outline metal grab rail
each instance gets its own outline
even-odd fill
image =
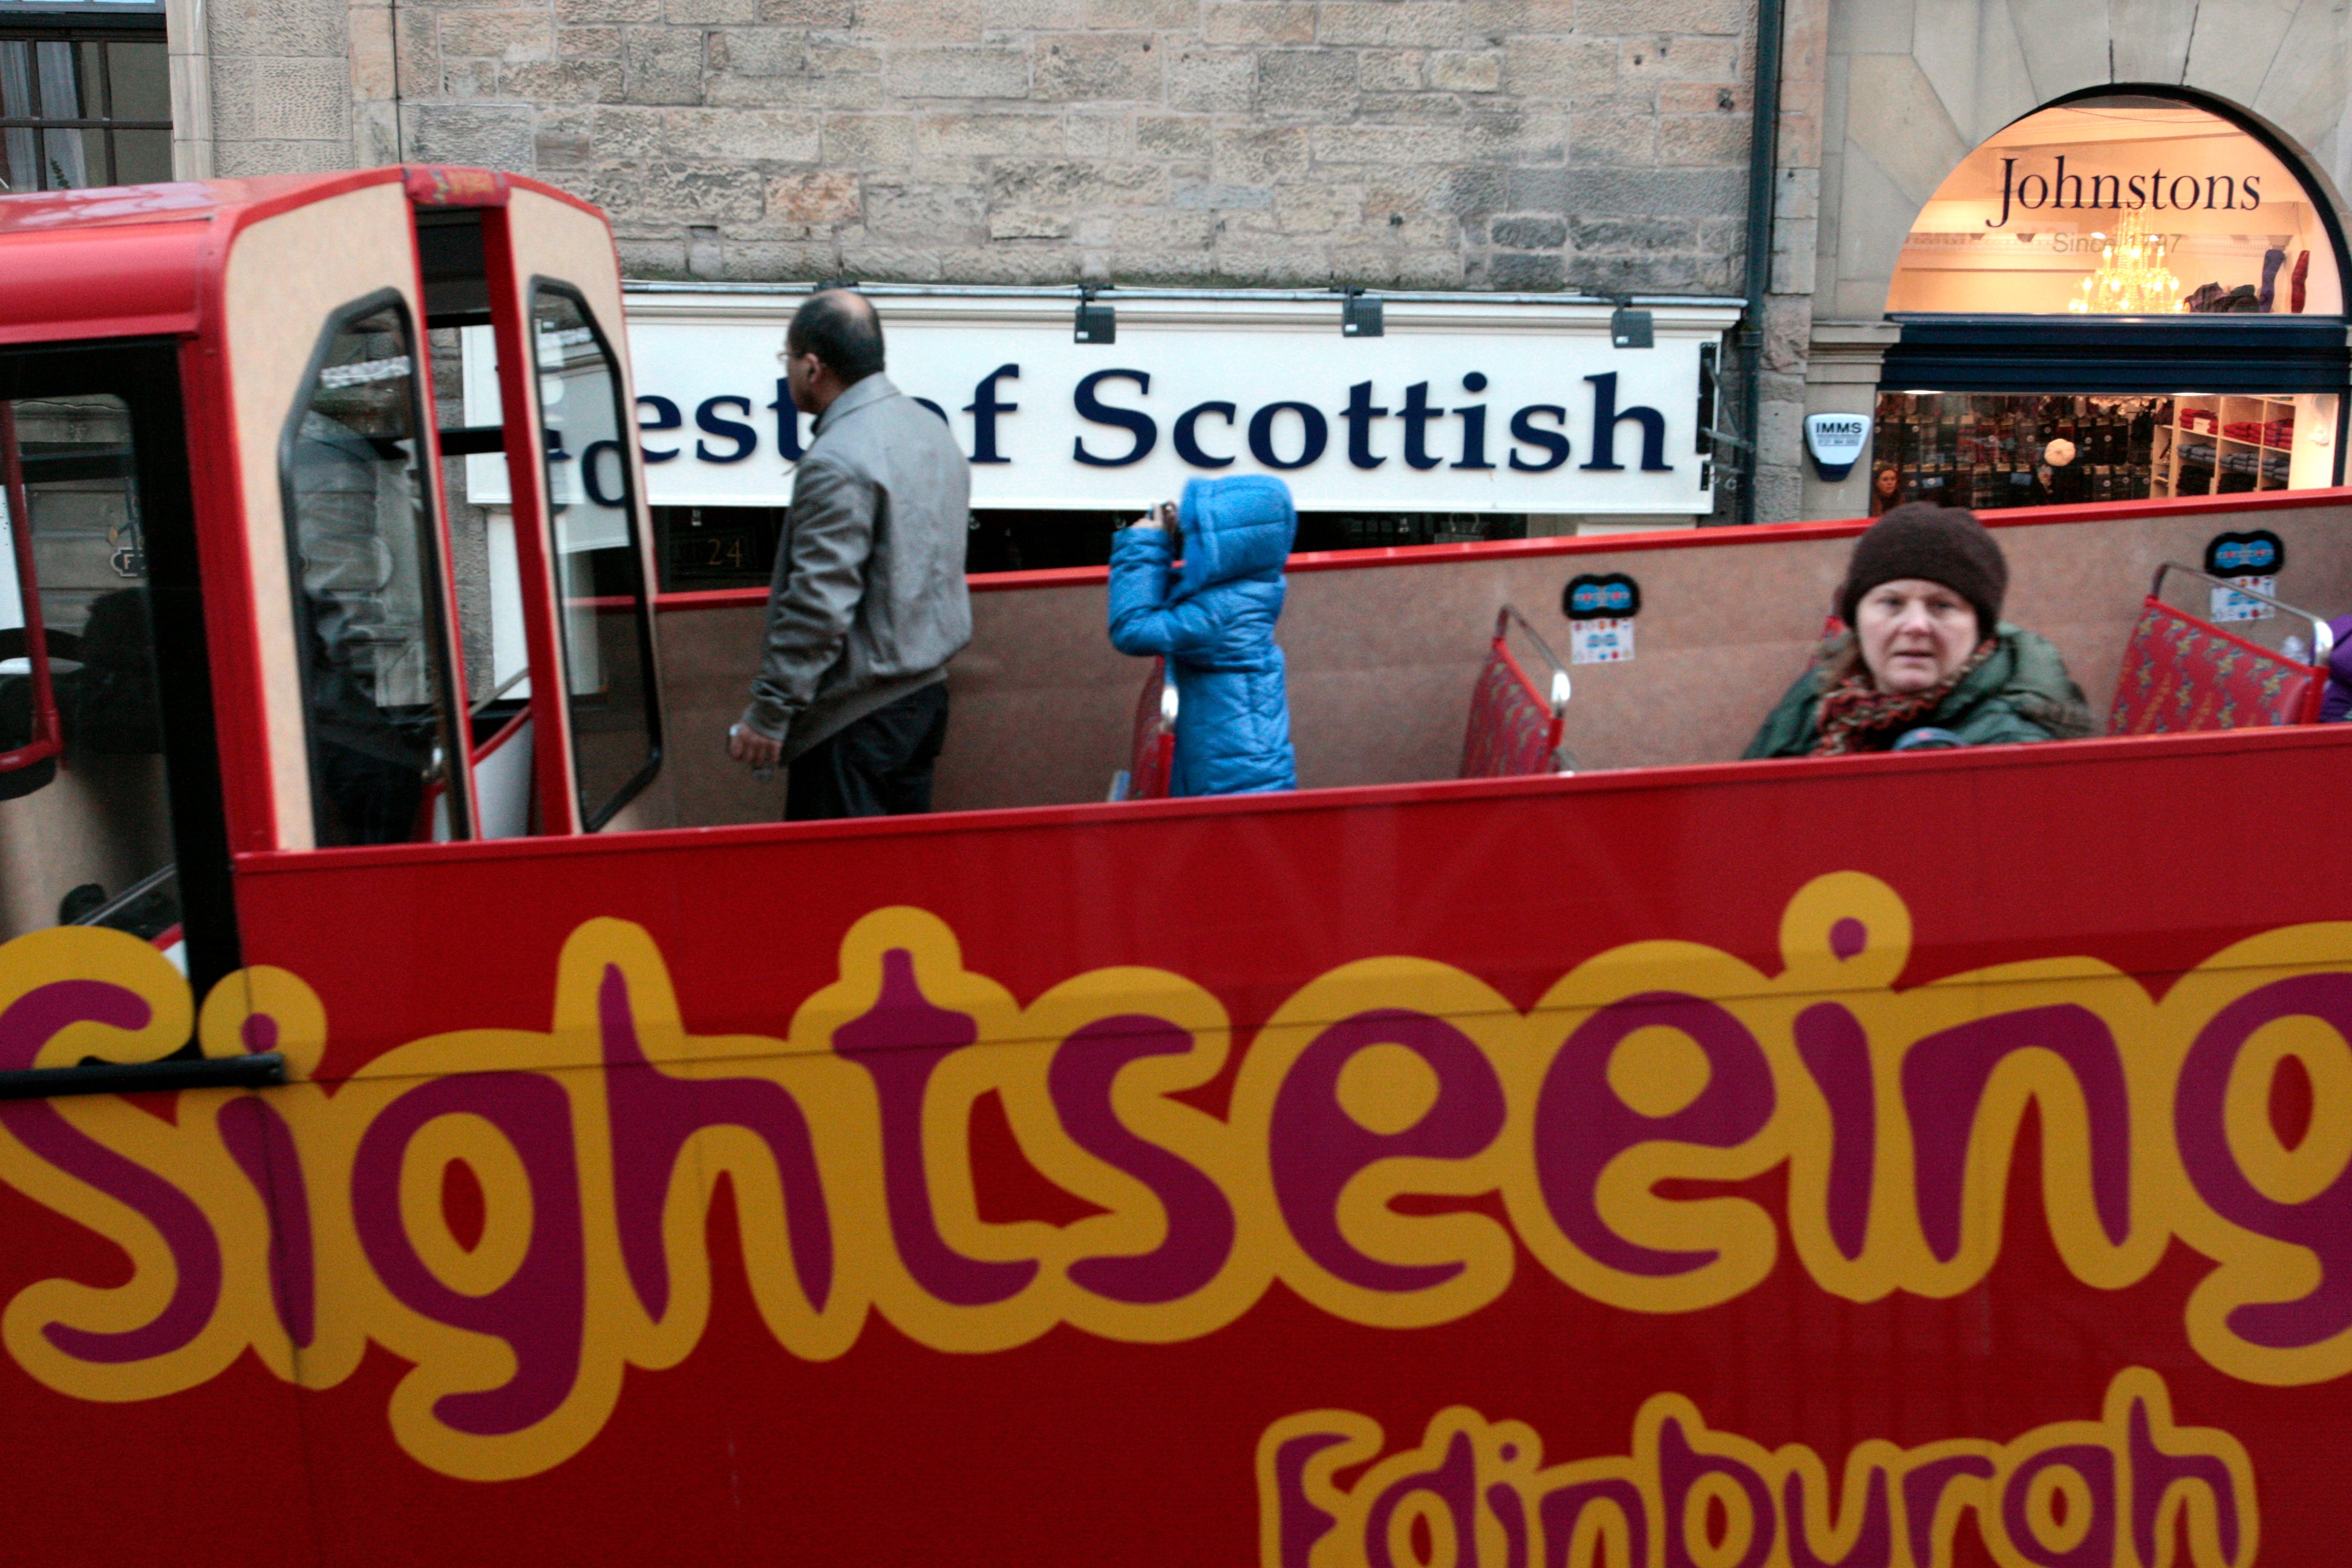
[[[123,1094],[213,1089],[276,1087],[287,1082],[285,1057],[274,1051],[231,1058],[174,1058],[152,1062],[112,1063],[92,1058],[79,1066],[0,1071],[0,1100],[93,1094]]]
[[[527,663],[509,676],[490,693],[476,701],[469,711],[469,717],[479,717],[531,673]]]
[[[1516,623],[1545,660],[1551,675],[1547,706],[1555,721],[1562,721],[1572,694],[1572,682],[1568,670],[1520,611],[1507,604],[1498,610],[1495,636],[1497,643],[1504,642],[1510,624]]]
[[[127,910],[152,893],[176,880],[176,861],[172,861],[136,881],[124,890],[75,920],[72,924],[96,926],[106,925],[116,916]]]
[[[2150,587],[2150,597],[2161,603],[2163,585],[2168,574],[2179,572],[2211,585],[2266,604],[2292,617],[2307,622],[2313,629],[2312,654],[2305,663],[2323,668],[2334,646],[2334,635],[2326,618],[2230,579],[2218,577],[2195,567],[2168,561],[2158,568]]]

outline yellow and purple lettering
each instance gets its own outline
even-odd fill
[[[194,1029],[208,1056],[280,1049],[294,1079],[280,1089],[187,1091],[166,1119],[106,1096],[0,1104],[0,1181],[122,1249],[131,1272],[116,1287],[38,1279],[5,1304],[0,1339],[30,1376],[83,1400],[143,1400],[206,1383],[243,1354],[304,1388],[335,1386],[377,1345],[408,1363],[388,1412],[398,1442],[435,1470],[485,1480],[544,1471],[595,1438],[632,1369],[674,1367],[700,1342],[711,1310],[707,1218],[719,1183],[732,1182],[751,1293],[782,1352],[813,1362],[849,1352],[872,1313],[917,1343],[963,1354],[1008,1350],[1060,1327],[1132,1344],[1196,1342],[1244,1316],[1276,1284],[1336,1320],[1405,1331],[1470,1319],[1533,1267],[1554,1287],[1629,1312],[1686,1313],[1741,1298],[1788,1259],[1816,1289],[1853,1303],[1977,1289],[1996,1264],[2020,1130],[2040,1127],[2042,1215],[2059,1263],[2087,1287],[2118,1290],[2148,1278],[2176,1242],[2210,1262],[2185,1307],[2186,1341],[2210,1367],[2250,1384],[2311,1384],[2352,1368],[2352,925],[2293,926],[2239,942],[2153,994],[2135,976],[2085,959],[2033,960],[1899,988],[1912,950],[1909,911],[1885,883],[1841,872],[1800,888],[1782,916],[1777,972],[1690,942],[1646,942],[1587,957],[1523,1011],[1465,971],[1409,956],[1366,959],[1310,978],[1242,1041],[1215,995],[1168,971],[1123,966],[1079,973],[1026,1003],[966,965],[954,931],[919,909],[878,909],[842,933],[836,975],[764,1036],[696,1034],[650,935],[618,920],[580,924],[558,958],[545,1029],[467,1029],[394,1046],[339,1082],[316,1077],[333,1020],[300,976],[257,965],[214,988]],[[1381,1531],[1477,1519],[1496,1562],[1682,1561],[1670,1510],[1700,1497],[1716,1518],[1807,1520],[1768,1549],[1793,1562],[1928,1561],[1968,1510],[2021,1562],[2070,1561],[2032,1511],[2063,1492],[2119,1540],[2158,1526],[2129,1478],[2166,1474],[2210,1504],[2218,1562],[2242,1563],[2252,1506],[2205,1451],[2169,1444],[2154,1393],[2030,1472],[1991,1443],[1877,1458],[1847,1477],[1831,1531],[1827,1478],[1717,1444],[1686,1406],[1662,1405],[1638,1438],[1647,1468],[1578,1471],[1532,1490],[1471,1425],[1465,1459],[1440,1443],[1384,1509]],[[0,1058],[12,1068],[160,1058],[189,1036],[187,986],[152,948],[118,933],[69,928],[0,946]],[[984,1219],[972,1161],[972,1107],[993,1095],[1024,1163],[1077,1201],[1067,1221]],[[1267,1539],[1284,1568],[1320,1568],[1299,1534],[1337,1496],[1315,1478],[1374,1439],[1349,1425],[1302,1432],[1266,1459],[1288,1500]],[[2268,1110],[2281,1072],[2308,1079],[2309,1126],[2285,1137]],[[479,1227],[454,1230],[441,1194],[459,1164],[479,1194]],[[1751,1550],[1718,1535],[1694,1561],[1738,1563]],[[1185,1098],[1231,1073],[1221,1115]]]

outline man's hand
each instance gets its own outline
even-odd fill
[[[728,733],[728,752],[734,761],[748,764],[756,770],[772,769],[778,765],[781,753],[781,742],[764,736],[739,722],[731,726]]]

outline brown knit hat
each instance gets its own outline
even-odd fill
[[[1888,510],[1856,542],[1838,600],[1839,614],[1849,626],[1855,626],[1859,602],[1876,585],[1900,579],[1920,579],[1943,584],[1964,597],[1976,611],[1980,639],[1992,637],[1999,621],[2008,577],[2005,559],[1996,540],[1971,511],[1912,501]]]

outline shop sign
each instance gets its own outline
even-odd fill
[[[1986,228],[2000,229],[2010,222],[2013,210],[2213,211],[2258,211],[2263,204],[2259,173],[2167,174],[2160,164],[2101,172],[2085,171],[2084,153],[2054,155],[2044,171],[2032,169],[2033,159],[2022,172],[2020,158],[2003,157],[2000,218],[1984,220]],[[2068,156],[2075,158],[2075,169],[2067,170]]]
[[[1717,343],[1737,311],[1721,306],[1654,307],[1654,346],[1615,349],[1609,305],[1390,298],[1381,337],[1344,337],[1339,298],[1108,299],[1117,315],[1110,344],[1074,342],[1074,300],[1057,295],[881,296],[891,379],[944,419],[971,462],[973,505],[989,508],[1126,510],[1177,494],[1191,478],[1256,472],[1284,477],[1303,510],[1690,514],[1712,510],[1711,476],[1699,442],[1700,347]],[[810,421],[792,409],[778,354],[798,294],[633,294],[628,331],[650,500],[656,504],[764,506],[789,500],[793,465],[811,437]],[[467,423],[499,423],[494,368],[485,333],[474,332],[466,356]],[[468,458],[468,499],[488,505],[507,500],[502,458]]]

